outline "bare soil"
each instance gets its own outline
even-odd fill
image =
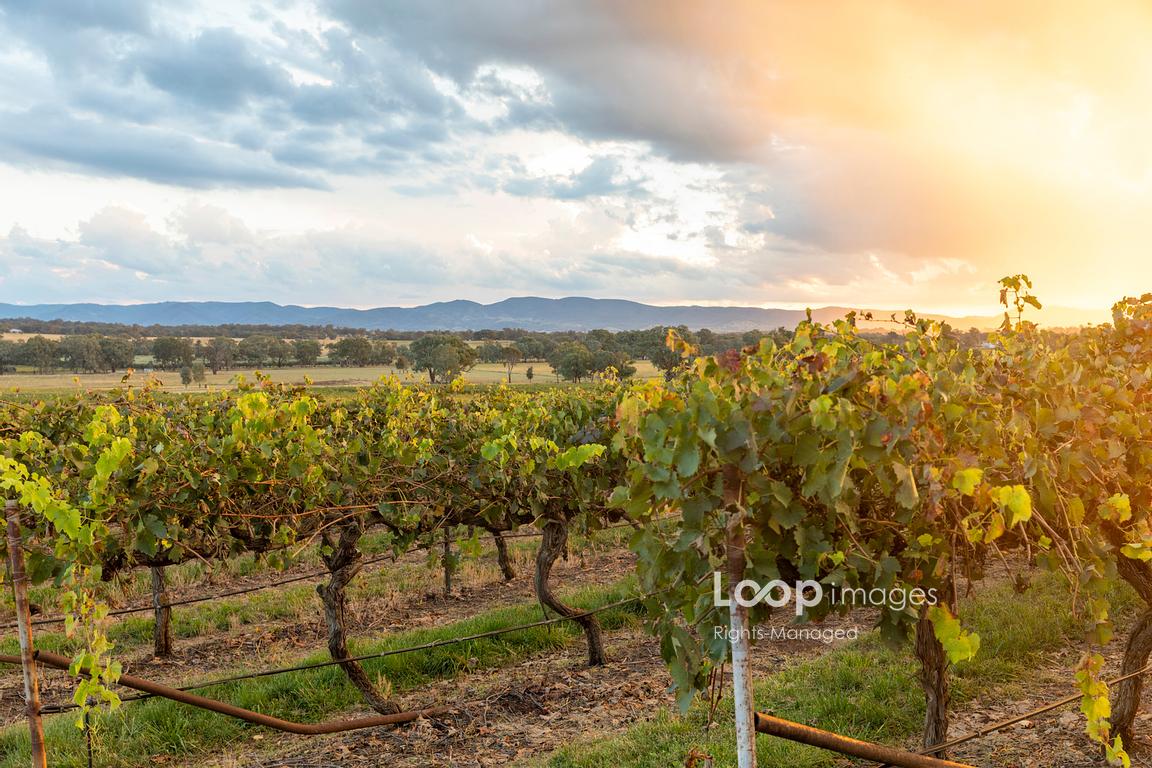
[[[338,766],[342,768],[393,766],[400,768],[475,768],[506,765],[546,755],[572,741],[620,732],[637,722],[651,718],[661,709],[672,711],[676,704],[669,690],[671,683],[655,639],[642,630],[630,629],[612,633],[607,637],[608,663],[600,667],[588,667],[582,637],[561,651],[502,668],[463,675],[426,686],[403,697],[401,706],[410,709],[448,702],[457,708],[448,716],[393,729],[375,729],[309,738],[277,735],[274,746],[255,733],[251,743],[238,746],[213,761],[185,763],[220,768],[276,768],[292,766]],[[790,640],[767,645],[755,658],[756,675],[769,675],[790,664],[822,654],[830,647],[818,641]],[[823,626],[835,629],[842,621],[830,618]],[[858,616],[842,625],[856,625]],[[774,623],[786,624],[787,616]]]

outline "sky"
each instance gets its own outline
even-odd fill
[[[1152,291],[1152,6],[1139,0],[1084,3],[1077,0],[772,0],[582,0],[287,0],[253,3],[236,0],[0,0],[0,303],[262,300],[308,305],[392,306],[463,298],[487,302],[520,295],[624,298],[659,304],[904,307],[958,313],[995,310],[997,278],[1025,271],[1048,303],[1104,310],[1122,296]]]

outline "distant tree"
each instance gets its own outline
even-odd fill
[[[411,363],[408,357],[403,354],[398,354],[393,364],[396,369],[402,371],[406,370],[410,367]]]
[[[293,354],[296,364],[303,367],[315,366],[321,354],[321,346],[319,342],[313,339],[296,339],[293,344]]]
[[[268,354],[272,364],[278,367],[283,367],[294,359],[294,346],[287,341],[283,339],[272,337],[268,343]]]
[[[187,365],[180,367],[180,373],[181,383],[186,387],[193,381],[193,375],[191,367]]]
[[[32,366],[37,373],[46,373],[56,367],[59,361],[58,343],[39,335],[30,338],[22,344],[23,359],[24,363]]]
[[[22,355],[22,351],[21,346],[15,342],[4,340],[0,340],[0,374],[11,372],[15,372],[15,366],[21,361]]]
[[[83,335],[79,336],[64,336],[59,343],[58,350],[66,366],[76,372],[95,372],[107,370],[109,366],[105,360],[100,342],[100,337],[96,335]]]
[[[508,383],[512,383],[512,372],[514,367],[523,359],[522,354],[519,350],[511,346],[502,348],[503,363],[506,370]]]
[[[262,366],[271,359],[274,338],[266,335],[256,334],[241,339],[237,346],[237,357],[248,365],[256,367]]]
[[[333,347],[329,355],[332,360],[341,365],[362,367],[370,365],[373,361],[374,353],[372,341],[364,336],[349,336],[338,341]]]
[[[154,363],[158,368],[173,369],[190,365],[193,358],[193,347],[189,339],[169,336],[163,336],[154,340],[152,347]]]
[[[594,358],[592,352],[582,342],[566,342],[558,346],[549,362],[557,374],[570,381],[577,382],[589,376],[594,370]]]
[[[696,343],[701,354],[706,355],[711,355],[716,353],[716,342],[717,334],[709,329],[703,328],[698,331],[696,335]]]
[[[543,347],[539,340],[529,337],[517,340],[513,346],[521,353],[523,360],[540,360],[544,358]]]
[[[378,340],[373,343],[373,363],[380,365],[391,365],[396,358],[397,352],[396,347],[393,343],[383,340]]]
[[[237,353],[237,345],[233,339],[225,336],[217,336],[209,341],[205,348],[205,358],[207,365],[214,375],[222,369],[228,369],[233,363]]]
[[[610,367],[620,379],[629,378],[635,374],[637,369],[630,361],[627,354],[622,351],[601,350],[593,353],[592,372],[597,373],[607,372]]]
[[[525,371],[525,377],[527,381],[531,382],[534,377],[534,368],[530,365]]]
[[[102,337],[99,342],[104,361],[108,370],[113,372],[133,367],[135,360],[135,346],[132,339],[116,337]]]
[[[476,351],[479,360],[484,363],[504,363],[504,353],[505,347],[497,343],[491,341],[487,341],[479,346]]]
[[[198,384],[203,384],[206,380],[206,365],[201,361],[195,361],[191,367],[191,379]]]
[[[414,369],[428,372],[430,383],[447,382],[468,370],[476,363],[477,352],[458,336],[446,334],[428,334],[416,340],[408,347]]]

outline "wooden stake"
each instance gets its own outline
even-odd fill
[[[30,607],[27,593],[28,583],[20,534],[18,502],[8,499],[5,503],[7,526],[9,563],[15,601],[27,718],[30,730],[32,762],[33,768],[47,768],[47,760],[43,726],[40,710],[40,701],[32,636]]]

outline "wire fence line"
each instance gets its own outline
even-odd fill
[[[958,737],[936,745],[919,750],[916,754],[926,755],[931,754],[990,735],[1023,721],[1079,701],[1083,698],[1083,694],[1077,693],[1048,703],[1027,712],[998,722],[980,729],[970,734]],[[1152,662],[1137,670],[1105,681],[1109,687],[1124,681],[1144,674],[1152,670]],[[878,768],[892,768],[888,765],[882,765]]]
[[[165,603],[155,606],[151,604],[140,606],[109,610],[108,616],[113,617],[150,612],[160,609],[170,608],[233,597],[304,581],[329,576],[329,570],[323,569],[262,584],[212,594],[186,598]],[[384,562],[395,562],[398,553],[390,553],[376,556],[362,561],[361,566],[369,566]],[[518,532],[499,532],[502,538],[539,538],[543,533],[539,531],[522,531]],[[34,619],[31,626],[43,626],[67,621],[65,616],[51,616]],[[440,543],[427,543],[405,550],[402,554],[417,552],[440,546]],[[589,535],[601,531],[633,526],[631,521],[584,532]],[[17,627],[17,622],[0,623],[0,631]]]
[[[640,602],[669,590],[662,590],[620,600],[566,616],[561,616],[452,638],[448,638],[400,648],[386,650],[338,659],[240,674],[199,683],[189,684],[175,688],[180,691],[192,691],[246,680],[325,668],[355,662],[365,661],[416,652],[431,650],[441,647],[481,640],[521,631],[548,626],[569,621],[573,621]],[[42,711],[55,713],[76,709],[80,705],[72,704],[45,706]],[[143,694],[121,698],[122,702],[154,698],[156,694]]]

